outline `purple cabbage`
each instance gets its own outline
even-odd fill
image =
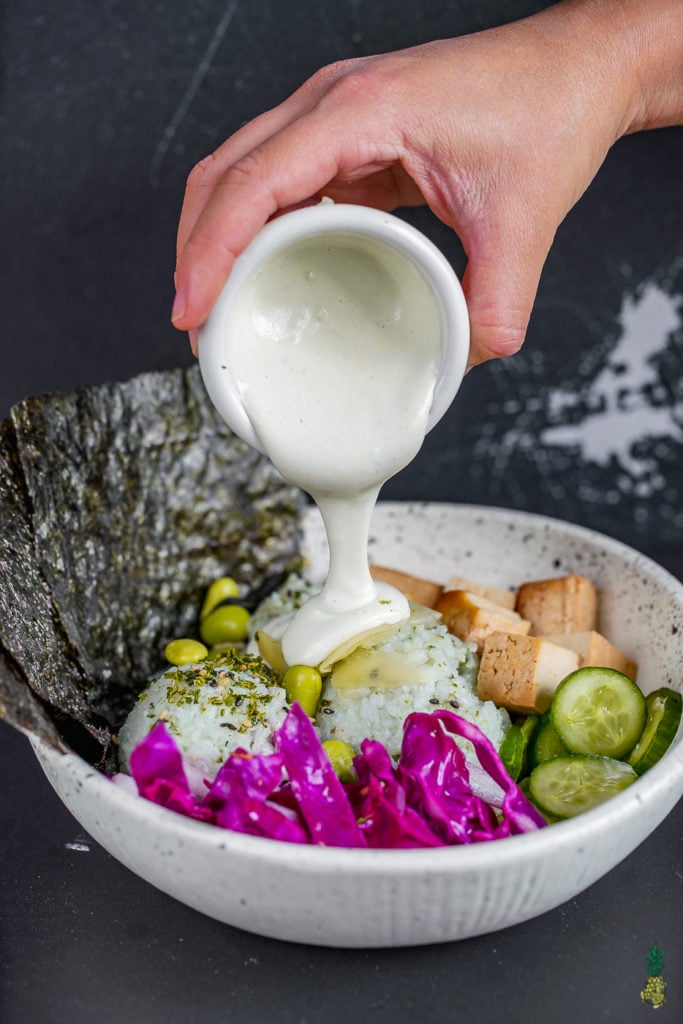
[[[346,788],[356,814],[359,830],[365,835],[368,846],[379,848],[408,848],[441,846],[442,842],[416,810],[408,806],[406,792],[399,782],[391,759],[385,748],[378,741],[364,740],[361,747],[362,753],[353,760],[358,776],[358,783]]]
[[[163,722],[159,721],[140,744],[133,750],[130,759],[131,773],[137,785],[140,795],[157,804],[185,815],[208,821],[212,818],[209,811],[204,812],[191,790],[183,767],[182,754],[170,733]]]
[[[465,756],[453,739],[442,727],[435,714],[412,713],[404,723],[404,735],[397,775],[410,803],[441,839],[442,844],[467,844],[487,837],[497,829],[497,820],[492,809],[471,792]]]
[[[190,788],[179,748],[162,722],[157,723],[131,755],[131,773],[142,796],[179,813],[232,830],[283,841],[345,847],[415,848],[474,843],[544,827],[544,820],[507,773],[493,745],[476,726],[446,710],[411,714],[406,719],[400,757],[397,766],[379,741],[365,740],[354,762],[358,781],[341,784],[308,717],[295,703],[274,736],[276,753],[253,755],[239,749],[226,760],[203,797],[196,796]],[[471,791],[466,758],[453,737],[459,736],[471,741],[480,764],[504,793],[500,814]]]
[[[214,823],[221,827],[251,834],[293,842],[309,843],[308,833],[300,815],[293,811],[276,805],[269,799],[283,781],[283,759],[277,754],[251,755],[245,752],[234,752],[220,769],[202,803],[214,811]]]
[[[499,785],[504,792],[502,807],[503,821],[509,823],[509,831],[502,830],[501,835],[522,833],[545,827],[546,823],[541,814],[525,796],[521,789],[508,773],[498,753],[492,743],[479,728],[463,718],[445,710],[436,710],[434,715],[450,733],[461,736],[471,742],[481,766],[489,775],[492,780]],[[498,834],[481,838],[499,838]]]
[[[288,784],[311,834],[311,841],[317,844],[350,847],[366,846],[365,838],[358,826],[354,812],[350,804],[343,785],[337,776],[308,717],[298,703],[293,703],[282,725],[275,734],[275,743],[281,754],[288,779]]]

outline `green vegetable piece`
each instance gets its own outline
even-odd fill
[[[544,818],[549,825],[560,820],[559,818],[540,808],[533,799],[530,792],[530,777],[526,776],[519,781],[519,787],[520,789],[531,803],[535,806],[538,811]]]
[[[541,718],[530,745],[529,754],[529,761],[532,769],[542,763],[558,756],[566,756],[569,752],[560,739],[552,723],[549,712],[546,712]]]
[[[179,638],[170,642],[165,649],[165,657],[172,665],[181,666],[200,662],[208,656],[208,650],[205,645],[193,639],[187,638]]]
[[[668,749],[678,730],[683,706],[683,698],[680,693],[665,687],[650,693],[646,700],[648,715],[644,730],[628,758],[629,764],[633,767],[637,774],[641,775],[656,763]]]
[[[543,763],[534,769],[529,780],[529,795],[542,812],[564,819],[572,817],[599,805],[625,788],[638,778],[634,770],[629,764],[611,758],[586,755],[557,757]]]
[[[625,675],[611,668],[585,667],[570,674],[560,683],[554,695],[550,711],[552,723],[562,743],[571,753],[599,755],[621,759],[633,749],[643,730],[647,715],[646,700],[638,686]]]
[[[200,614],[200,622],[204,620],[212,611],[224,602],[233,599],[239,598],[239,586],[232,577],[224,576],[213,581],[207,589],[201,609]]]
[[[283,677],[282,683],[285,689],[289,703],[298,702],[304,711],[311,719],[315,718],[322,688],[322,678],[317,669],[304,665],[295,665],[288,668]]]
[[[211,647],[222,644],[243,642],[247,637],[250,614],[248,610],[240,605],[232,604],[228,605],[218,605],[200,624],[200,635],[205,644]]]
[[[526,773],[527,752],[538,722],[538,716],[529,716],[522,722],[511,726],[505,736],[499,752],[504,765],[509,774],[514,781],[518,781],[520,777]]]
[[[345,742],[340,740],[325,740],[322,745],[336,773],[342,783],[351,783],[357,781],[357,776],[353,764],[353,759],[355,756],[355,752],[351,746]]]

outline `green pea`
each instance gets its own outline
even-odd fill
[[[181,666],[196,663],[201,661],[208,656],[207,646],[193,639],[187,638],[179,638],[170,642],[165,649],[165,657],[172,664],[176,666]]]
[[[207,589],[201,609],[200,614],[200,621],[202,621],[218,606],[227,600],[235,599],[239,597],[239,586],[232,577],[224,576],[213,581]]]
[[[306,714],[311,718],[315,718],[322,687],[322,679],[320,674],[315,668],[304,665],[295,665],[288,668],[283,677],[282,681],[289,703],[298,702]]]
[[[242,606],[234,604],[220,605],[208,614],[200,624],[200,635],[205,644],[211,647],[221,644],[242,642],[247,638],[248,624],[251,616],[248,610]]]
[[[326,740],[322,744],[335,772],[341,781],[345,783],[349,783],[357,781],[357,776],[353,764],[353,760],[355,756],[355,752],[351,746],[345,742],[340,740]]]

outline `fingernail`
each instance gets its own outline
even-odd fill
[[[192,351],[196,358],[198,354],[198,329],[194,328],[189,330],[188,334]]]
[[[186,302],[184,294],[182,290],[177,290],[172,307],[171,318],[171,322],[175,324],[179,320],[184,316],[186,306]]]

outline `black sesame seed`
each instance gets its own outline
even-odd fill
[[[452,708],[457,709],[459,708],[459,703],[455,700],[450,700],[449,703]]]
[[[236,697],[235,695],[234,703],[235,707],[239,707],[243,702],[244,699],[243,696],[237,695]]]
[[[322,709],[322,710],[324,714],[328,714],[329,715],[334,714],[334,710],[330,707],[326,707]]]
[[[430,698],[429,701],[430,704],[439,706],[438,705],[441,703],[438,698]]]
[[[229,729],[233,731],[237,731],[237,726],[230,722],[222,722],[221,724],[220,722],[220,727]]]

